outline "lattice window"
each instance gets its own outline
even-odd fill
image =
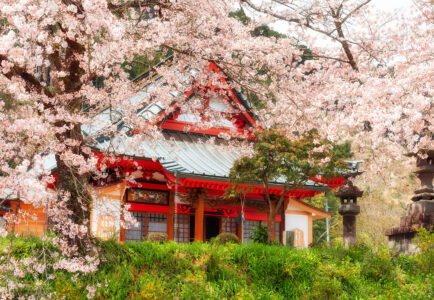
[[[188,214],[177,214],[176,218],[177,218],[176,222],[175,235],[175,240],[178,242],[186,243],[190,241],[190,215]]]
[[[275,238],[278,242],[280,238],[280,222],[276,222],[275,225]]]
[[[256,227],[258,227],[260,224],[266,228],[268,228],[268,224],[266,221],[262,221],[246,220],[243,225],[243,242],[250,243],[251,241],[251,236],[253,233]],[[275,225],[275,236],[276,240],[279,240],[280,234],[280,222],[276,222]]]
[[[146,235],[145,229],[146,227],[146,213],[135,212],[131,212],[132,216],[138,223],[135,225],[129,225],[129,227],[125,229],[125,240],[128,241],[135,241],[137,242],[142,240]]]
[[[145,212],[132,212],[133,219],[134,217],[138,223],[136,226],[131,226],[125,230],[125,241],[134,241],[138,242],[147,238],[149,233],[167,233],[167,214],[160,214]]]
[[[236,230],[237,226],[236,219],[234,218],[222,217],[222,226],[221,228],[222,232],[237,234]]]
[[[148,230],[147,234],[156,232],[157,233],[167,233],[167,215],[165,214],[158,214],[148,213]]]
[[[251,236],[253,233],[256,227],[258,227],[261,223],[261,221],[246,220],[243,224],[243,242],[248,243],[252,242],[251,241]]]
[[[115,217],[110,215],[103,214],[98,217],[97,230],[96,236],[104,240],[106,240],[112,238],[116,235],[116,232]]]

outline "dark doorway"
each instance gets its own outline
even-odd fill
[[[205,240],[208,241],[212,238],[217,236],[220,232],[220,221],[219,217],[209,216],[205,216],[205,231]]]
[[[194,215],[190,215],[190,240],[192,243],[195,239],[195,217]]]

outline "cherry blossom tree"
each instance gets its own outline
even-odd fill
[[[433,148],[432,53],[432,33],[433,7],[431,1],[414,1],[414,5],[405,12],[384,13],[375,8],[374,1],[368,0],[340,1],[294,1],[266,0],[258,1],[242,0],[241,4],[244,8],[269,17],[269,21],[285,22],[288,34],[304,44],[312,51],[312,59],[296,69],[299,75],[292,78],[293,83],[288,87],[285,81],[272,82],[271,91],[282,91],[280,100],[268,108],[271,123],[276,123],[276,116],[280,117],[280,123],[305,129],[305,125],[324,129],[329,138],[335,139],[337,134],[346,139],[353,139],[363,145],[378,150],[386,145],[388,155],[399,155],[404,152],[418,152],[419,148]],[[293,117],[288,117],[287,111],[295,112]]]
[[[371,1],[300,1],[112,0],[1,0],[0,5],[0,90],[3,96],[0,102],[0,194],[2,198],[18,197],[37,207],[46,206],[58,237],[52,240],[62,248],[61,258],[55,268],[89,271],[95,270],[97,257],[82,260],[84,253],[95,252],[88,233],[90,193],[88,183],[91,176],[99,176],[91,147],[98,135],[83,135],[83,127],[95,124],[95,118],[101,110],[109,108],[113,119],[123,121],[132,131],[139,129],[138,139],[159,138],[159,132],[150,121],[137,117],[137,110],[153,100],[165,106],[173,101],[195,114],[200,101],[185,102],[184,92],[211,80],[217,82],[220,74],[203,72],[212,61],[230,81],[226,85],[256,97],[266,106],[258,112],[262,127],[279,126],[290,132],[302,133],[318,127],[320,135],[332,141],[353,139],[358,147],[368,147],[380,153],[397,154],[432,147],[433,118],[432,83],[433,61],[432,48],[432,6],[430,1],[415,1],[413,9],[404,14],[380,15],[371,5]],[[129,79],[123,66],[139,55],[152,60],[156,51],[163,54],[174,53],[170,63],[154,66],[151,71],[162,77],[167,84],[152,87],[147,98],[136,102],[130,100],[137,88]],[[252,34],[255,28],[276,20],[286,21],[288,25],[287,38],[256,36]],[[44,171],[43,153],[55,154],[57,169],[56,194],[49,192],[44,187],[55,179]],[[240,6],[255,11],[258,15],[246,24],[228,15]],[[107,125],[97,133],[112,137],[125,134]],[[311,49],[313,59],[304,61],[304,47]],[[103,78],[104,88],[98,88],[92,83]],[[9,270],[17,269],[17,263],[10,263]],[[176,98],[166,96],[175,92]],[[210,127],[213,122],[201,124]]]
[[[231,3],[203,1],[176,1],[34,0],[0,1],[0,88],[2,92],[1,111],[0,164],[1,168],[0,189],[2,200],[18,199],[35,207],[44,207],[56,233],[56,238],[43,237],[43,241],[49,241],[61,250],[50,254],[55,261],[50,267],[74,272],[90,272],[95,270],[99,260],[88,231],[91,194],[88,184],[91,176],[105,176],[97,171],[96,159],[92,154],[91,145],[99,135],[114,136],[120,134],[111,125],[101,129],[95,136],[83,134],[83,127],[93,125],[99,112],[108,107],[112,113],[111,118],[123,121],[131,130],[140,129],[139,138],[158,138],[159,130],[149,125],[152,121],[137,117],[137,109],[143,107],[151,99],[164,106],[173,101],[167,94],[176,91],[181,95],[195,84],[203,84],[211,79],[218,80],[220,75],[190,71],[206,69],[211,60],[228,76],[239,72],[245,83],[254,78],[263,61],[274,62],[291,59],[291,52],[285,45],[289,43],[250,35],[253,25],[245,26],[235,19],[227,17],[234,8]],[[132,61],[137,55],[147,57],[150,61],[156,51],[174,53],[170,66],[162,65],[152,71],[163,77],[167,84],[155,87],[148,98],[136,104],[128,99],[135,94],[135,89],[122,65]],[[17,281],[31,265],[39,263],[38,259],[21,263],[11,258],[2,265],[1,273],[10,273],[11,282],[5,293],[15,290]],[[42,156],[46,153],[55,154],[57,179],[48,172],[44,172],[44,161]],[[45,186],[56,181],[56,193],[49,192]],[[95,88],[93,81],[104,79],[104,88]],[[199,14],[196,7],[202,7],[203,13]],[[185,98],[174,99],[182,104]],[[192,106],[201,104],[193,101]]]

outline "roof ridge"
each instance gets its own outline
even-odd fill
[[[136,76],[136,77],[131,80],[132,82],[136,82],[146,77],[152,73],[154,75],[156,74],[156,70],[155,72],[154,68],[159,66],[169,61],[169,60],[171,61],[174,57],[174,55],[172,54],[153,66],[151,67],[147,70]]]

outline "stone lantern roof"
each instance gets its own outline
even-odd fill
[[[353,184],[352,180],[348,179],[345,185],[341,186],[337,192],[336,191],[335,196],[342,198],[349,198],[360,197],[363,195],[363,191],[361,191],[358,187]]]

